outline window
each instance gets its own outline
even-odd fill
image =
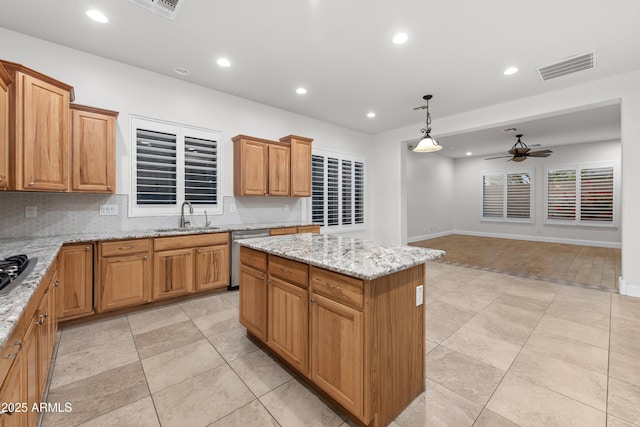
[[[483,174],[482,211],[482,219],[492,221],[517,222],[532,222],[533,219],[531,211],[533,198],[532,179],[533,175],[531,171],[520,171],[516,172],[488,172]]]
[[[312,197],[311,201],[312,221],[335,230],[348,229],[364,226],[364,178],[365,164],[364,159],[342,154],[314,151],[312,158]]]
[[[613,164],[600,164],[598,165],[577,165],[548,168],[546,172],[546,223],[552,224],[615,226],[615,172]]]
[[[132,185],[130,211],[131,216],[146,215],[170,215],[179,213],[180,205],[187,200],[195,207],[199,206],[211,213],[222,213],[219,202],[218,132],[136,117],[131,117],[132,163]]]

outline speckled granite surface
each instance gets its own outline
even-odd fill
[[[445,251],[415,247],[387,244],[371,241],[341,236],[309,234],[301,234],[239,240],[240,244],[247,247],[355,277],[370,280],[445,256]]]
[[[75,234],[36,238],[16,238],[0,239],[0,260],[15,254],[27,254],[30,258],[37,257],[38,261],[34,269],[21,283],[8,293],[0,293],[0,348],[4,345],[37,287],[62,245],[66,243],[86,242],[180,235],[272,228],[313,225],[309,222],[267,223],[229,225],[218,228],[192,228],[184,230],[176,229],[124,231],[120,232]]]

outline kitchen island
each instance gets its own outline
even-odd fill
[[[250,335],[262,343],[275,355],[294,369],[315,388],[344,409],[360,425],[386,426],[425,389],[425,307],[424,302],[425,262],[444,256],[444,251],[385,244],[341,236],[301,234],[297,235],[241,240],[240,320]]]

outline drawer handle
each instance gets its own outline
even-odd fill
[[[11,359],[17,356],[19,352],[20,352],[22,347],[22,343],[18,341],[11,345],[16,346],[18,346],[18,350],[16,352],[5,356],[6,359]]]
[[[59,279],[56,279],[53,284],[54,287],[58,287],[60,283]]]
[[[261,276],[258,278],[262,281],[264,281],[265,277],[266,276]]]
[[[289,274],[293,271],[284,268],[282,267],[279,268],[285,273]]]
[[[44,318],[48,318],[49,314],[48,316],[48,312],[45,312],[43,316]]]
[[[317,303],[317,300],[313,299],[311,299],[310,302],[313,303]]]
[[[339,291],[343,291],[343,288],[338,286],[332,285],[331,283],[327,282],[325,282],[326,286],[327,286],[332,289]]]
[[[35,322],[39,325],[44,325],[45,321],[43,316],[40,316],[40,320],[37,322]]]
[[[92,248],[89,246],[88,246],[84,249],[87,251],[88,251]]]
[[[1,176],[0,179],[0,183],[3,182],[3,178]]]
[[[127,247],[123,247],[117,248],[120,250],[126,250],[133,249],[133,246],[125,246]]]
[[[255,261],[258,259],[256,257],[252,256],[250,258],[251,261]]]

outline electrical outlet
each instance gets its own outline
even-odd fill
[[[424,300],[424,296],[423,291],[424,288],[423,285],[420,285],[416,287],[416,307],[418,307],[422,305]]]
[[[37,207],[35,206],[25,206],[25,218],[36,218],[37,216]]]
[[[285,204],[284,207],[284,211],[287,212],[289,211],[289,204]]]
[[[100,208],[100,216],[114,216],[118,215],[118,205],[101,205]]]
[[[233,202],[231,205],[230,203],[229,209],[230,213],[235,213],[236,211],[236,206]]]

